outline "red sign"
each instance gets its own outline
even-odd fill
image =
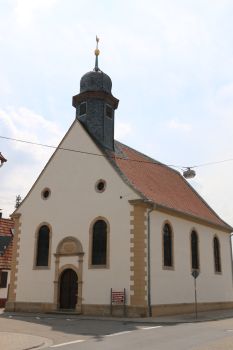
[[[112,295],[112,303],[123,304],[124,302],[124,292],[114,292],[113,290]]]

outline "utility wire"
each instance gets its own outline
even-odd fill
[[[233,158],[225,159],[225,160],[203,163],[196,165],[188,167],[175,165],[168,165],[163,163],[147,160],[149,161],[129,158],[117,156],[113,156],[109,155],[113,158],[114,158],[127,161],[137,162],[142,163],[157,164],[165,165],[169,167],[172,167],[180,169],[191,169],[206,166],[218,164],[226,162],[233,161]],[[103,157],[106,155],[79,150],[78,150],[56,146],[39,143],[26,140],[18,139],[4,136],[0,135],[1,140],[2,139],[19,142],[27,144],[35,145],[48,148],[57,149],[78,153],[96,156]]]
[[[57,149],[78,153],[96,156],[102,157],[106,157],[105,155],[101,154],[84,151],[67,148],[39,143],[30,141],[24,140],[8,137],[2,136],[0,134],[0,138],[3,139],[29,144],[35,145],[48,148]],[[155,161],[150,160],[146,161],[147,160],[141,160],[123,157],[117,156],[111,156],[110,154],[110,157],[117,159],[128,161],[136,162],[140,163],[157,164],[165,165],[171,167],[181,168],[180,166],[170,165],[166,165],[166,164]]]

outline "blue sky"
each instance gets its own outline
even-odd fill
[[[116,116],[116,138],[164,163],[181,166],[190,166],[233,158],[233,0],[146,0],[142,1],[102,0],[0,0],[0,135],[56,145],[74,120],[75,111],[72,105],[72,96],[78,93],[81,76],[94,67],[95,34],[100,37],[100,68],[112,78],[114,94],[120,101]],[[16,195],[25,196],[50,156],[51,150],[0,139],[0,150],[9,161],[0,169],[0,204],[5,217],[13,211]],[[233,161],[195,168],[197,176],[190,182],[221,217],[233,226],[233,187],[232,183]]]

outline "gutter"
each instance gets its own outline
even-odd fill
[[[233,285],[233,253],[232,248],[233,250],[232,244],[232,240],[233,234],[232,232],[229,236],[230,242],[230,249],[231,263],[232,277],[232,287]]]
[[[147,301],[148,317],[152,317],[151,297],[151,257],[150,259],[151,253],[151,217],[150,215],[155,208],[155,206],[152,201],[147,201],[148,204],[150,204],[150,208],[147,213]]]

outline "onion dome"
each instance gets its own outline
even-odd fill
[[[112,82],[110,77],[106,74],[99,70],[97,71],[94,70],[87,73],[81,78],[80,85],[80,93],[90,91],[103,91],[111,94]]]

